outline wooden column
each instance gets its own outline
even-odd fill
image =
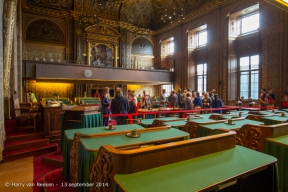
[[[118,60],[117,54],[118,56],[117,52],[118,54],[118,46],[116,43],[114,46],[114,60],[113,67],[118,67],[117,58]]]
[[[86,59],[86,63],[87,65],[91,65],[91,51],[90,40],[87,40],[86,45],[87,55],[86,53],[87,58]]]

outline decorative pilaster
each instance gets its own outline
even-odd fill
[[[114,64],[113,62],[113,67],[118,67],[117,63],[118,55],[117,56],[118,50],[118,45],[116,44],[115,43],[114,50],[115,48],[114,53],[114,62],[113,60]]]
[[[4,149],[4,142],[6,138],[6,136],[4,124],[4,113],[0,113],[0,163],[3,159],[2,153]],[[2,29],[3,23],[3,19],[0,19],[0,85],[3,85],[3,27]],[[0,89],[0,108],[3,109],[4,107],[3,89]],[[5,0],[0,0],[0,15],[3,15],[3,1]]]
[[[82,31],[79,27],[76,31],[77,35],[77,59],[76,63],[78,64],[82,64],[81,55],[81,49],[80,36],[82,33]]]
[[[10,98],[10,77],[11,61],[12,51],[14,26],[16,9],[18,0],[12,0],[5,3],[5,8],[6,8],[4,16],[4,43],[4,70],[4,75],[3,73],[4,81],[4,97]]]
[[[87,56],[86,60],[87,59],[86,63],[87,65],[91,65],[91,48],[90,41],[89,39],[86,43],[86,47],[87,45],[86,50],[87,50],[86,53],[86,58]]]

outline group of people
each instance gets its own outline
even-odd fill
[[[115,114],[119,114],[119,116],[115,116],[114,118],[116,121],[118,126],[119,125],[126,124],[127,114],[130,113],[136,113],[138,108],[136,95],[135,91],[129,90],[128,89],[128,93],[127,97],[124,96],[121,88],[117,88],[115,93],[115,97],[111,100],[110,98],[109,89],[108,87],[105,87],[102,93],[101,98],[102,111],[103,115],[109,115],[110,113]],[[104,118],[103,116],[103,126],[108,126],[109,122],[109,116],[105,116]],[[137,116],[133,116],[134,119]]]
[[[191,89],[184,90],[183,94],[180,88],[176,94],[176,90],[172,90],[169,96],[167,101],[166,98],[166,91],[164,88],[160,97],[161,104],[164,106],[177,107],[182,108],[186,110],[190,110],[200,108],[206,109],[211,108],[218,108],[212,112],[216,113],[221,113],[222,111],[221,109],[223,104],[222,100],[218,97],[218,94],[214,94],[215,90],[215,89],[209,92],[202,92],[202,94],[200,97],[200,92],[196,91],[192,91]]]
[[[143,95],[141,96],[141,100],[137,101],[136,94],[134,90],[128,90],[128,93],[126,97],[123,95],[121,87],[116,89],[115,96],[111,101],[108,87],[105,87],[102,93],[101,98],[102,111],[103,115],[116,114],[114,117],[118,125],[126,124],[127,115],[137,113],[138,108],[151,108],[151,99],[150,95],[143,91]],[[167,100],[166,98],[166,91],[164,88],[160,97],[160,101],[162,105],[172,107],[178,107],[187,110],[191,110],[199,108],[203,108],[206,109],[211,108],[215,108],[212,113],[222,113],[221,109],[223,104],[221,99],[219,98],[217,94],[214,94],[215,90],[208,92],[203,92],[201,96],[199,92],[188,89],[183,92],[179,88],[177,94],[175,90],[172,90]],[[109,122],[109,116],[105,116],[103,119],[103,126],[108,126]],[[133,115],[132,118],[137,118],[137,116]]]

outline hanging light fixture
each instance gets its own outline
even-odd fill
[[[173,1],[165,7],[163,12],[161,16],[161,21],[166,22],[173,22],[173,21],[178,19],[179,21],[185,19],[184,14],[185,16],[185,11],[183,6],[177,5],[177,1],[173,0]]]

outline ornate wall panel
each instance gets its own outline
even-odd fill
[[[43,6],[48,7],[55,9],[56,8],[60,9],[64,9],[71,10],[72,8],[72,0],[27,0],[27,3],[32,4],[39,6]]]
[[[269,36],[268,45],[268,65],[269,63],[268,72],[269,72],[267,78],[267,87],[264,88],[268,89],[266,88],[272,88],[274,91],[275,95],[279,95],[276,88],[276,90],[274,90],[275,86],[279,84],[281,76],[282,75],[278,75],[281,74],[280,57],[280,44],[281,46],[280,38],[280,34],[271,34],[273,35]]]
[[[74,10],[77,11],[82,11],[83,9],[83,0],[74,0]]]
[[[66,38],[67,42],[67,44],[66,42],[67,48],[66,53],[67,57],[66,59],[68,63],[69,63],[69,62],[74,60],[74,26],[73,21],[68,21],[68,30],[67,28],[66,33],[68,37]]]
[[[140,54],[149,55],[153,55],[153,47],[151,43],[148,39],[144,38],[140,37],[142,38],[139,38],[135,39],[133,43],[132,44],[132,54]]]
[[[4,147],[4,142],[6,138],[5,128],[4,123],[4,113],[2,112],[0,114],[0,162],[2,162],[3,158],[2,151],[3,153]],[[0,85],[3,86],[3,19],[1,19],[0,22]],[[2,110],[3,112],[4,106],[4,104],[3,89],[0,89],[0,107]],[[0,14],[2,17],[3,13],[3,1],[5,0],[0,0]]]
[[[263,87],[267,87],[268,83],[267,84],[268,79],[267,81],[268,73],[268,63],[269,59],[268,52],[269,51],[268,46],[268,37],[262,39],[262,57],[261,74],[261,85],[259,86]]]
[[[208,62],[207,71],[208,69],[207,80],[208,80],[207,85],[208,85],[207,89],[210,90],[211,90],[215,88],[217,93],[219,93],[220,90],[217,90],[218,84],[218,66],[217,66],[218,64],[217,59],[218,61],[217,49],[212,49],[214,50],[209,50]]]
[[[65,47],[63,46],[51,45],[47,45],[43,46],[43,44],[29,43],[25,43],[24,47],[23,60],[42,60],[44,59],[46,61],[55,61],[61,60],[61,61],[65,60]]]
[[[43,98],[53,98],[52,94],[55,93],[60,93],[60,97],[63,98],[68,98],[71,100],[73,100],[75,96],[74,95],[74,84],[70,83],[48,83],[32,81],[26,81],[26,90],[28,91],[30,90],[34,92],[37,99],[39,101]]]
[[[64,44],[65,42],[64,36],[62,30],[54,23],[48,20],[39,20],[35,21],[28,26],[26,34],[26,39],[28,40],[44,42],[60,44]]]
[[[48,20],[53,23],[52,24],[57,26],[58,27],[64,32],[66,29],[65,30],[66,24],[65,26],[65,21],[64,19],[60,19],[56,17],[51,16],[49,17],[41,16],[43,15],[31,14],[23,12],[23,37],[26,37],[26,34],[28,26],[32,26],[30,24],[34,23],[32,22],[37,22],[37,20]]]
[[[223,43],[221,45],[222,49],[221,54],[222,52],[222,57],[220,57],[220,63],[222,60],[222,66],[224,71],[226,71],[226,76],[222,78],[222,100],[226,100],[227,105],[228,103],[228,95],[230,95],[228,92],[229,83],[228,76],[228,43],[227,39],[228,35],[228,19],[226,19],[226,21],[224,23],[223,29],[221,29],[222,33],[221,39],[219,40]]]

